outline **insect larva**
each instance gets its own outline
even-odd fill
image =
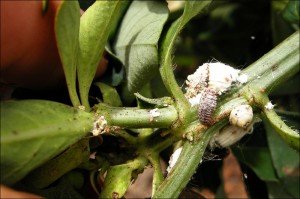
[[[217,98],[218,100],[217,94],[215,90],[211,88],[205,88],[202,92],[201,94],[200,101],[198,108],[198,116],[202,124],[203,123],[205,125],[210,125],[212,122],[212,116],[216,108],[217,102]]]

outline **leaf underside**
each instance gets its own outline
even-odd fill
[[[13,184],[21,179],[31,171],[50,159],[57,155],[84,136],[92,129],[93,115],[85,112],[56,102],[37,100],[26,100],[22,101],[11,101],[1,102],[1,183],[9,185]]]

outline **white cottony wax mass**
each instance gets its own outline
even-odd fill
[[[105,129],[107,125],[107,122],[104,116],[101,116],[94,122],[93,126],[93,130],[91,131],[93,135],[93,136],[97,136],[101,134],[105,133]]]
[[[175,151],[171,156],[169,162],[169,166],[167,168],[167,172],[170,173],[170,172],[175,165],[181,153],[182,149],[182,147],[179,147],[179,148],[175,150]]]
[[[201,66],[192,74],[187,77],[186,84],[187,85],[186,90],[186,94],[185,94],[192,106],[197,105],[200,103],[199,101],[201,97],[201,92],[208,88],[213,90],[219,95],[220,95],[227,91],[231,87],[232,83],[238,80],[240,70],[235,69],[232,67],[227,65],[220,62],[214,63],[205,63]]]

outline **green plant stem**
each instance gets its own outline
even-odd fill
[[[150,128],[154,127],[159,128],[169,128],[177,119],[177,112],[174,106],[169,106],[165,108],[161,108],[156,111],[160,115],[156,117],[151,116],[150,111],[154,109],[148,109],[128,108],[110,107],[100,103],[97,107],[97,113],[102,116],[103,115],[107,121],[109,126],[117,126],[123,128]]]
[[[110,166],[110,164],[107,159],[103,158],[105,157],[96,156],[96,158],[92,161],[83,162],[83,163],[78,166],[78,168],[91,171],[95,170],[99,170],[97,169],[101,168],[101,172],[106,169]]]
[[[288,60],[289,56],[292,54],[297,54],[297,51],[299,56],[299,31],[297,31],[274,48],[258,60],[252,64],[242,71],[242,73],[247,75],[248,77],[248,82],[252,82],[254,80],[265,79],[264,74],[270,74],[274,69],[278,69],[278,66],[284,64],[284,62]],[[275,81],[280,80],[275,77],[274,76]]]
[[[270,122],[272,126],[289,145],[295,149],[299,151],[300,149],[300,140],[299,133],[293,130],[285,124],[282,120],[276,113],[274,110],[275,109],[269,110],[268,111],[265,107],[263,112],[266,118],[262,117],[265,121],[266,119]]]
[[[164,181],[153,196],[153,198],[177,198],[181,192],[187,184],[201,161],[203,155],[207,145],[208,145],[209,141],[214,134],[228,122],[228,120],[223,120],[212,126],[202,133],[201,137],[193,143],[187,142],[184,144],[183,149],[178,160],[176,164],[168,175]]]
[[[181,17],[174,22],[169,29],[162,42],[160,66],[160,71],[162,79],[168,91],[174,98],[178,100],[178,102],[186,108],[186,99],[177,83],[173,73],[172,56],[173,51],[176,40],[180,32],[183,28],[189,21],[191,19],[198,14],[203,10],[209,5],[210,5],[211,1],[186,1],[184,11]]]
[[[289,56],[285,57],[277,66],[279,68],[274,67],[274,68],[271,73],[265,75],[262,79],[257,81],[257,87],[262,88],[263,88],[265,93],[269,94],[279,86],[277,85],[279,85],[283,83],[298,72],[299,72],[300,67],[299,66],[300,61],[299,60],[299,47],[298,50],[296,50],[290,53]]]
[[[244,87],[240,92],[252,105],[253,106],[264,113],[265,117],[264,122],[268,121],[272,126],[290,146],[298,150],[300,149],[300,135],[285,124],[282,120],[276,113],[273,108],[268,108],[265,106],[269,103],[271,103],[269,99],[265,93],[260,92],[259,88],[253,87],[252,88],[249,84],[248,86]]]
[[[168,91],[171,95],[172,96],[174,96],[175,100],[178,105],[179,112],[181,116],[182,117],[183,117],[185,112],[189,107],[189,105],[186,98],[182,92],[180,87],[178,85],[173,72],[172,61],[172,60],[171,56],[173,52],[173,46],[179,33],[181,28],[180,27],[180,26],[184,27],[181,24],[182,19],[180,17],[178,20],[173,23],[166,36],[163,42],[162,46],[168,46],[168,48],[162,48],[162,51],[160,73],[163,81]]]
[[[161,56],[160,57],[160,73],[165,86],[168,91],[175,100],[177,107],[179,117],[178,124],[179,126],[186,118],[186,111],[189,110],[190,106],[188,102],[177,83],[173,73],[172,56],[173,51],[176,39],[185,25],[189,22],[188,21],[198,14],[210,5],[211,1],[186,1],[184,11],[181,17],[174,22],[169,29],[162,42],[162,47],[160,51]]]
[[[186,101],[185,97],[182,92],[179,86],[178,85],[173,72],[172,59],[171,57],[173,52],[173,47],[177,37],[178,36],[181,29],[183,27],[182,22],[182,17],[181,17],[173,23],[166,35],[162,43],[161,61],[160,72],[163,81],[169,93],[180,101]]]
[[[182,138],[182,136],[178,137],[174,132],[177,130],[171,130],[167,129],[167,130],[160,132],[156,132],[154,133],[145,140],[145,146],[142,147],[145,152],[143,153],[147,154],[151,154],[154,151],[159,152],[163,151],[165,149],[170,146],[174,143]],[[161,135],[165,133],[167,135]]]
[[[114,166],[112,166],[108,169],[107,174],[105,178],[104,186],[99,197],[100,198],[122,198],[131,182],[132,178],[132,172],[141,170],[147,165],[148,161],[145,157],[140,157],[136,158],[136,159],[125,164],[118,165]]]
[[[121,137],[127,141],[130,145],[137,145],[138,140],[133,136],[125,131],[126,130],[119,130],[112,133],[112,134],[116,136]]]
[[[95,175],[97,175],[98,171],[96,170],[94,170],[90,172],[89,176],[89,180],[91,184],[92,189],[96,192],[97,195],[100,195],[99,186],[96,186],[99,184],[95,183],[95,182],[94,178],[95,180]]]
[[[299,63],[300,63],[299,56],[299,31],[298,31],[292,35],[277,46],[254,63],[241,72],[248,76],[248,82],[239,89],[239,94],[243,96],[250,102],[261,108],[262,111],[264,106],[268,101],[261,99],[266,97],[266,95],[270,94],[273,89],[277,86],[281,84],[291,77],[297,74],[300,70]]]
[[[161,166],[159,153],[155,152],[157,153],[152,153],[148,158],[150,162],[154,169],[153,179],[152,188],[152,195],[154,195],[159,186],[163,181],[164,179]]]
[[[266,108],[266,106],[270,101],[267,95],[271,93],[273,89],[287,80],[298,73],[300,69],[299,65],[300,61],[299,56],[299,30],[292,35],[261,58],[256,62],[243,71],[243,73],[248,75],[250,81],[240,89],[239,94],[246,98],[251,104],[259,109],[264,113],[265,117],[265,122],[268,121],[273,127],[290,146],[298,150],[300,149],[300,138],[299,134],[287,126],[276,113],[272,108]]]

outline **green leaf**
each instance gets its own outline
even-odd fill
[[[112,25],[112,29],[109,36],[109,40],[111,40],[115,38],[119,28],[120,22],[123,18],[127,10],[131,3],[131,1],[121,1],[121,5],[120,10],[117,14],[116,19],[111,23],[113,23]]]
[[[134,1],[128,9],[121,24],[115,45],[116,54],[121,60],[125,66],[127,79],[126,86],[127,90],[132,94],[140,90],[152,78],[157,74],[158,66],[158,42],[164,25],[168,17],[168,9],[166,3],[161,1]]]
[[[285,8],[287,8],[288,0],[283,0],[285,1],[271,1],[271,25],[273,41],[273,44],[276,45],[285,39],[290,35],[297,29],[292,27],[297,24],[291,24],[287,19],[286,20],[284,15],[288,14],[292,14],[290,13],[286,13],[284,12],[289,12],[292,10],[286,10],[284,11]],[[287,17],[290,18],[290,16]]]
[[[106,69],[105,73],[101,78],[101,82],[103,82],[107,84],[115,87],[121,84],[122,81],[124,81],[125,75],[125,68],[123,64],[119,58],[113,53],[111,51],[108,47],[107,45],[105,49],[105,50],[107,54],[106,55],[108,60],[109,60],[107,69]]]
[[[284,9],[282,14],[283,18],[291,24],[295,24],[299,30],[300,15],[299,13],[300,5],[300,1],[289,0],[289,1]]]
[[[77,167],[82,163],[87,162],[90,156],[89,143],[89,138],[84,138],[79,141],[71,146],[65,151],[61,154],[56,157],[45,163],[40,167],[36,169],[28,175],[25,179],[27,183],[32,185],[38,188],[45,188],[68,172]]]
[[[62,63],[69,92],[70,98],[74,107],[78,107],[80,104],[76,89],[76,70],[79,45],[79,33],[80,13],[80,9],[78,1],[63,1],[60,6],[57,12],[55,22],[55,31],[58,49],[59,53]]]
[[[296,198],[298,198],[300,194],[299,187],[299,166],[300,162],[299,157],[299,152],[296,151],[290,148],[286,142],[276,133],[272,127],[269,122],[268,122],[263,118],[264,123],[267,135],[267,138],[271,154],[274,167],[283,187],[281,188],[285,190]]]
[[[37,100],[26,100],[22,101],[11,101],[1,102],[1,183],[9,185],[13,184],[21,179],[31,171],[60,153],[72,144],[76,142],[84,136],[91,130],[94,119],[93,114],[82,111],[56,102]]]
[[[105,84],[100,82],[96,82],[95,84],[101,91],[103,99],[103,102],[111,106],[115,106],[119,107],[122,106],[122,102],[118,93],[115,88],[109,86]]]
[[[236,148],[232,148],[233,151],[235,155],[240,161],[244,163],[253,170],[260,179],[266,181],[278,181],[273,165],[270,153],[268,149],[269,148],[257,147],[243,147],[242,149]]]
[[[165,97],[153,99],[147,98],[138,93],[134,93],[135,97],[136,95],[137,100],[140,105],[139,107],[144,107],[159,108],[166,107],[173,104],[174,102],[172,98],[170,97]]]
[[[172,97],[175,97],[180,104],[178,104],[180,115],[184,116],[183,112],[189,108],[189,104],[177,83],[173,73],[172,56],[173,51],[176,39],[180,32],[187,22],[200,12],[210,5],[211,1],[185,1],[185,5],[184,12],[181,17],[174,22],[169,29],[165,37],[163,38],[162,47],[160,50],[160,73],[165,86]]]
[[[102,56],[103,51],[113,24],[114,19],[115,20],[120,9],[121,1],[97,1],[91,6],[90,6],[82,16],[80,20],[80,28],[79,37],[80,53],[78,67],[78,72],[79,88],[80,96],[82,104],[86,107],[86,110],[89,110],[90,106],[88,100],[89,90],[96,72],[98,66]]]

